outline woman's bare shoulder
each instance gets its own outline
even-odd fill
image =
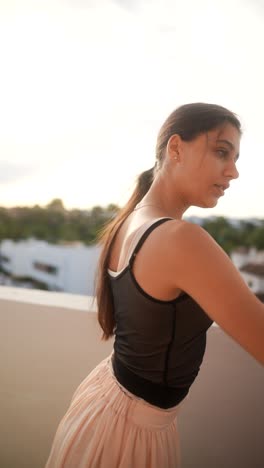
[[[167,240],[169,244],[173,249],[175,255],[181,254],[184,255],[191,251],[193,254],[196,249],[199,254],[203,255],[204,254],[208,255],[208,252],[222,256],[227,257],[227,255],[208,232],[201,226],[184,220],[176,220],[172,222],[167,234]]]
[[[208,241],[213,239],[202,226],[193,223],[186,220],[178,220],[176,219],[172,221],[170,230],[172,235],[182,239],[182,240],[186,239],[187,240],[193,240],[194,236],[196,238],[201,236]],[[176,237],[173,238],[176,239]]]

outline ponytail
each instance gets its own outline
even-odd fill
[[[102,247],[101,253],[99,259],[96,278],[96,285],[97,315],[99,323],[103,331],[102,339],[107,340],[114,334],[115,324],[113,300],[108,273],[109,262],[112,244],[117,233],[128,216],[132,213],[136,206],[142,199],[151,187],[154,177],[155,166],[152,168],[145,171],[138,176],[136,186],[130,198],[124,207],[119,212],[116,217],[105,226],[99,236],[99,242]]]

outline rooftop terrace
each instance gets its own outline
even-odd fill
[[[99,338],[100,334],[96,319],[95,309],[91,297],[33,290],[20,289],[0,286],[0,336],[1,350],[0,357],[1,375],[0,464],[1,468],[43,468],[45,464],[56,428],[69,403],[74,391],[81,381],[100,360],[109,354],[112,348],[112,342],[103,343]],[[264,368],[252,358],[217,327],[213,326],[208,333],[208,344],[203,366],[187,400],[180,411],[179,420],[182,445],[183,468],[259,468],[264,466]]]

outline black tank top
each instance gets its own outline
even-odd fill
[[[109,273],[111,287],[113,298],[115,319],[116,323],[113,362],[113,367],[116,378],[128,391],[152,404],[162,408],[167,408],[177,405],[187,394],[191,385],[197,376],[204,355],[206,344],[206,331],[213,322],[195,301],[188,295],[184,293],[174,300],[166,301],[156,299],[146,293],[137,282],[133,273],[133,262],[143,243],[154,229],[172,218],[160,218],[149,226],[139,240],[130,258],[127,266],[118,274],[114,276]]]

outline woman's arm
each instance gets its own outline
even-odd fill
[[[264,365],[264,306],[250,290],[237,270],[227,255],[205,230],[198,226],[190,223],[183,222],[174,224],[169,233],[168,251],[169,255],[168,260],[175,287],[183,290],[193,297],[210,317],[238,343],[260,362]]]

